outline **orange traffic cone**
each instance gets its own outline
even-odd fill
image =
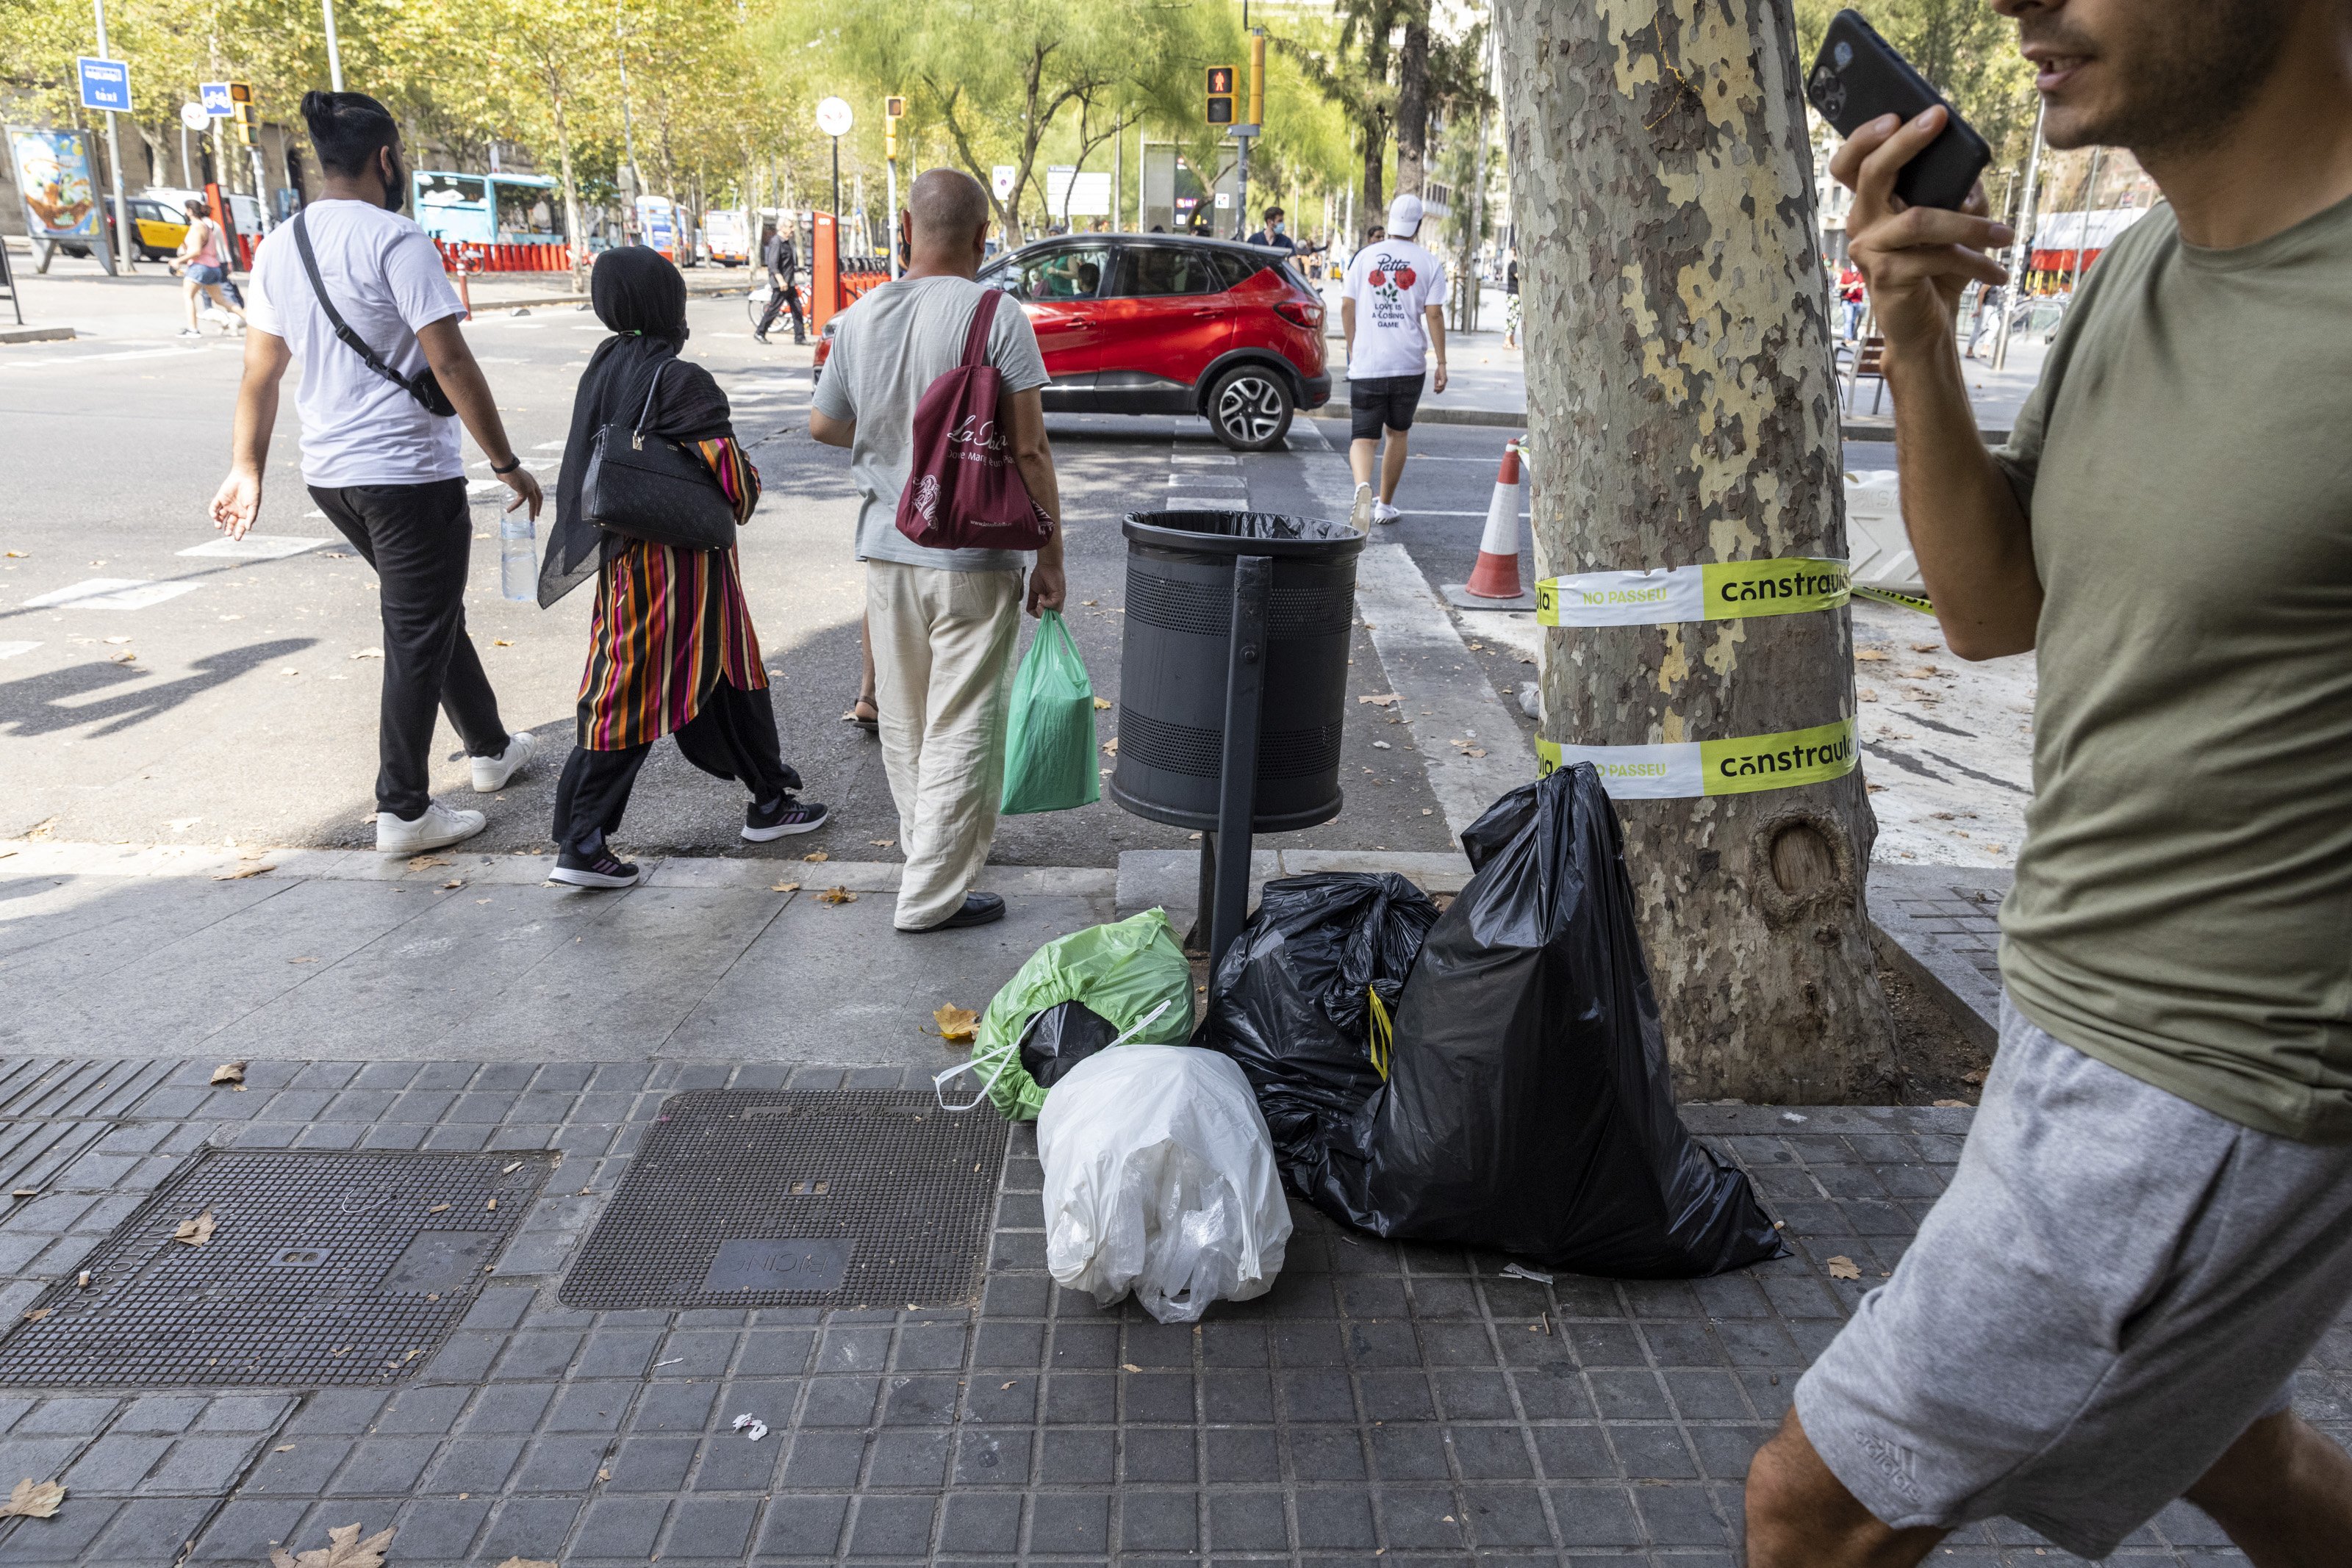
[[[1519,448],[1516,441],[1506,445],[1475,562],[1464,591],[1468,595],[1484,599],[1508,600],[1521,597],[1518,548],[1518,519],[1521,486]]]

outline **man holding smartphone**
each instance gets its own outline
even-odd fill
[[[2352,472],[2336,437],[2352,415],[2352,9],[2336,0],[1991,0],[2019,25],[2055,147],[2128,147],[2168,197],[2089,271],[2007,446],[1982,445],[1961,375],[1953,316],[1963,287],[2007,281],[1990,254],[2011,240],[1977,193],[1961,211],[1904,207],[1895,176],[1945,129],[1947,110],[1863,126],[1832,161],[1856,196],[1847,231],[1885,339],[1906,521],[1947,641],[1964,659],[2039,653],[2034,804],[2002,930],[2003,1038],[1958,1168],[1903,1260],[1799,1383],[1789,1420],[1753,1461],[1746,1497],[1749,1568],[1915,1564],[1958,1525],[2007,1515],[2085,1559],[2104,1557],[2177,1496],[2207,1511],[2257,1565],[2352,1563],[2352,1457],[2290,1410],[2294,1371],[2352,1298]]]

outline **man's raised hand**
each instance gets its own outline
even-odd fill
[[[1864,278],[1878,323],[1890,346],[1925,341],[1952,331],[1960,294],[1970,280],[1991,286],[2007,282],[2009,273],[1988,254],[2011,241],[2012,230],[1989,217],[1989,204],[1979,183],[1959,211],[1906,204],[1893,190],[1898,171],[1937,139],[1948,116],[1940,104],[1905,122],[1889,114],[1861,127],[1839,147],[1830,162],[1832,175],[1855,193],[1847,219],[1849,256]]]

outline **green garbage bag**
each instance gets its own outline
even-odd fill
[[[1042,614],[1038,629],[1018,669],[1012,695],[1007,753],[1001,803],[1002,814],[1011,815],[1075,809],[1099,800],[1093,690],[1082,660],[1060,612],[1048,610]]]
[[[1018,1050],[1024,1032],[1036,1013],[1076,999],[1117,1027],[1133,1043],[1183,1044],[1192,1030],[1191,969],[1164,911],[1155,908],[1115,924],[1092,926],[1053,940],[1035,952],[991,1001],[978,1026],[969,1069],[981,1080],[992,1103],[1009,1120],[1034,1120],[1045,1102],[1045,1092],[1024,1065]]]

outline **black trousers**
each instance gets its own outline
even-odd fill
[[[714,777],[740,780],[756,801],[772,801],[781,794],[803,788],[799,774],[782,761],[769,690],[743,691],[722,679],[692,720],[673,733],[681,752],[691,764]],[[556,795],[551,835],[560,848],[590,853],[601,836],[617,832],[636,778],[655,743],[623,749],[593,750],[576,744],[562,770]]]
[[[478,653],[466,632],[463,605],[473,531],[465,480],[455,478],[419,485],[309,487],[314,500],[378,575],[384,654],[379,729],[380,769],[376,788],[377,810],[413,821],[428,806],[429,754],[436,706],[445,712],[470,756],[500,754],[510,740]]]
[[[795,283],[774,287],[756,330],[757,335],[763,336],[769,331],[781,310],[788,306],[792,314],[795,339],[805,338],[805,326],[799,289]]]

